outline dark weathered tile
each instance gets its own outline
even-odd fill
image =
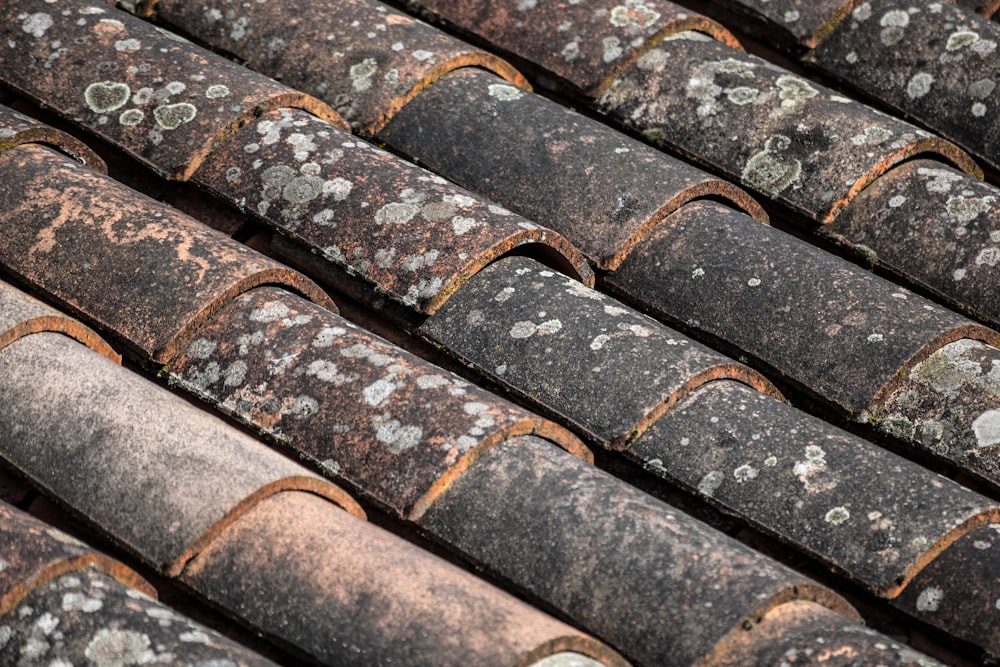
[[[281,107],[299,107],[347,128],[342,118],[321,102],[218,57],[178,37],[105,4],[80,0],[66,0],[56,7],[43,0],[13,0],[0,6],[0,39],[8,46],[0,51],[0,79],[15,90],[94,131],[162,175],[185,180],[207,154],[234,129],[263,110]]]
[[[170,380],[277,441],[396,515],[409,518],[418,514],[477,458],[501,441],[519,434],[539,433],[588,460],[591,453],[567,432],[368,333],[340,317],[279,288],[261,286],[226,305],[201,328],[198,337],[176,357],[170,368]]]
[[[107,168],[103,160],[85,144],[69,134],[60,131],[0,104],[0,152],[26,143],[41,143],[54,147],[79,161],[83,164],[100,173],[107,173]]]
[[[1000,517],[998,504],[930,471],[735,382],[715,382],[696,389],[646,431],[626,453],[651,472],[679,484],[797,548],[810,553],[880,597],[890,599],[901,593],[924,566],[966,532]],[[984,560],[993,560],[992,554],[981,554]]]
[[[6,407],[0,414],[0,440],[3,458],[38,486],[62,501],[122,545],[164,573],[175,574],[228,524],[262,498],[285,489],[305,489],[324,495],[363,516],[361,510],[346,494],[256,441],[175,396],[62,335],[44,333],[25,337],[0,351],[0,375]]]
[[[1000,296],[995,289],[1000,272],[996,267],[1000,261],[1000,189],[971,178],[949,166],[932,160],[914,160],[897,167],[867,187],[835,221],[820,228],[819,233],[901,276],[904,280],[924,287],[945,301],[996,328],[1000,326]]]
[[[1000,549],[1000,524],[994,523],[966,534],[949,549],[931,563],[913,580],[912,585],[892,604],[905,612],[930,624],[947,628],[952,635],[986,648],[990,655],[1000,655],[1000,561],[996,554]]]
[[[133,570],[85,545],[74,538],[20,511],[4,502],[0,502],[0,543],[3,547],[0,557],[3,566],[0,570],[0,617],[18,606],[26,596],[36,589],[67,573],[89,570],[106,574],[125,585],[149,596],[156,596],[155,590]]]
[[[997,11],[1000,10],[1000,0],[955,0],[956,5],[975,11],[987,17],[994,16]]]
[[[666,0],[600,0],[596,2],[523,2],[511,0],[420,0],[419,6],[439,15],[445,21],[475,34],[501,51],[509,52],[538,65],[586,95],[597,96],[606,88],[607,84],[632,64],[644,52],[660,40],[678,32],[690,30],[701,31],[735,47],[739,44],[730,33],[714,21]]]
[[[149,663],[227,667],[273,667],[274,663],[259,656],[236,643],[102,574],[88,570],[63,575],[29,593],[16,611],[1,618],[4,640],[0,653],[0,663],[11,665],[61,665],[84,664],[99,666],[118,666]]]
[[[799,385],[837,407],[853,419],[858,419],[880,392],[895,379],[905,365],[956,338],[971,337],[998,342],[997,334],[891,283],[790,236],[713,202],[696,202],[683,207],[644,244],[635,250],[617,271],[607,277],[608,284],[666,318],[683,322],[733,346],[742,354],[750,354],[781,377]]]
[[[90,328],[37,300],[5,282],[0,281],[0,349],[27,335],[44,332],[58,332],[70,337],[117,363],[121,362],[121,356]]]
[[[727,8],[746,20],[764,22],[766,26],[766,32],[771,39],[783,44],[800,44],[808,47],[827,34],[841,17],[850,11],[852,5],[857,3],[846,0],[717,0],[711,7],[714,11],[719,7]]]
[[[322,291],[308,279],[176,211],[70,161],[64,156],[42,146],[30,145],[0,152],[0,177],[11,186],[0,189],[0,264],[27,283],[32,284],[85,319],[113,332],[122,344],[140,350],[144,359],[160,363],[170,358],[204,317],[237,294],[259,284],[282,284],[327,305],[333,305]]]
[[[722,667],[739,667],[750,664],[761,665],[817,666],[867,664],[889,667],[944,667],[940,663],[879,633],[856,624],[839,623],[830,611],[818,605],[806,602],[793,602],[778,607],[748,631],[732,633],[729,641],[708,657],[705,663]]]
[[[305,650],[325,665],[403,664],[408,665],[476,665],[506,667],[529,664],[561,651],[593,656],[602,665],[624,667],[624,662],[603,645],[452,566],[307,494],[285,493],[266,499],[237,521],[188,567],[181,579],[213,601],[245,617],[255,627]],[[240,586],[232,586],[232,572],[241,572]]]
[[[493,54],[472,47],[402,13],[373,0],[319,0],[295,7],[294,12],[282,2],[257,2],[237,4],[224,0],[212,0],[198,4],[179,0],[159,0],[154,4],[157,18],[242,59],[251,68],[280,78],[286,84],[327,101],[362,135],[371,136],[426,86],[454,69],[471,66],[490,70],[525,89],[528,83],[515,69]]]
[[[511,257],[495,263],[480,273],[417,330],[419,334],[552,414],[594,442],[616,449],[623,449],[682,396],[706,381],[727,377],[741,380],[763,391],[773,391],[768,382],[753,371],[694,342],[659,323],[528,258]]]
[[[651,142],[684,152],[748,188],[818,222],[830,222],[868,184],[896,164],[917,154],[937,154],[958,164],[971,173],[979,173],[970,158],[952,144],[752,56],[746,55],[696,32],[688,32],[664,40],[646,52],[610,86],[597,103],[608,116],[642,131]]]
[[[819,600],[843,614],[853,614],[843,601],[806,579],[698,522],[535,438],[516,438],[486,453],[436,501],[419,521],[421,526],[461,546],[475,559],[562,612],[589,631],[616,646],[641,665],[696,664],[733,630],[768,614],[771,609],[792,599]],[[517,525],[515,534],[501,527]]]
[[[395,116],[377,138],[438,173],[570,238],[597,268],[611,270],[661,221],[683,203],[703,196],[724,199],[765,221],[767,215],[749,195],[727,182],[685,164],[601,124],[534,94],[522,92],[485,72],[469,69],[453,73],[432,85]]]
[[[258,218],[301,243],[345,273],[359,277],[369,284],[369,293],[386,295],[419,315],[431,314],[468,278],[497,257],[524,246],[541,244],[545,251],[560,257],[570,273],[591,284],[594,277],[585,259],[565,239],[414,166],[301,111],[284,109],[265,114],[239,131],[209,156],[191,179],[247,213]]]
[[[995,171],[1000,170],[1000,123],[998,117],[1000,70],[1000,24],[946,2],[885,0],[869,0],[839,21],[833,33],[808,54],[809,62],[862,93],[917,121],[955,142]]]

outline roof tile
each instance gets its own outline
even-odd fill
[[[228,133],[264,109],[299,107],[347,127],[337,114],[318,101],[227,61],[211,58],[205,50],[127,14],[84,0],[66,0],[57,11],[45,0],[13,0],[0,7],[0,38],[16,46],[0,50],[0,63],[5,83],[27,96],[49,106],[103,136],[162,175],[185,180],[212,148],[223,140]]]
[[[71,135],[53,128],[32,118],[0,104],[0,151],[7,150],[23,144],[32,143],[46,144],[58,149],[99,173],[107,173],[107,168],[103,160],[85,144]]]

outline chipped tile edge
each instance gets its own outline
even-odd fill
[[[0,332],[0,350],[26,336],[33,334],[50,332],[63,334],[78,342],[115,363],[120,365],[122,358],[105,340],[92,329],[72,318],[62,315],[49,315],[36,317],[18,323],[14,326]]]
[[[45,126],[24,130],[17,133],[12,137],[0,140],[0,151],[10,150],[19,146],[29,144],[40,144],[48,146],[57,150],[80,163],[84,166],[103,175],[108,175],[107,164],[87,145],[73,136],[50,127]]]

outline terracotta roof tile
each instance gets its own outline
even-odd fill
[[[190,664],[201,661],[244,667],[274,665],[234,642],[154,601],[155,591],[134,572],[85,546],[70,536],[0,502],[0,541],[4,544],[3,571],[0,577],[0,621],[4,630],[0,658],[5,664],[69,664],[87,661],[96,665],[108,659],[129,660],[146,659],[180,661]]]
[[[184,180],[228,133],[264,109],[299,107],[348,127],[338,115],[319,101],[228,62],[210,58],[205,50],[129,15],[85,0],[70,0],[60,4],[61,12],[42,0],[17,0],[4,3],[0,13],[0,39],[16,46],[0,50],[0,68],[6,72],[5,83],[30,98],[41,102],[100,134],[159,173]]]
[[[495,258],[527,244],[541,244],[547,252],[560,257],[560,264],[589,284],[593,282],[593,273],[581,254],[563,238],[420,169],[300,111],[283,109],[266,114],[244,127],[209,156],[192,180],[298,241],[340,269],[356,275],[401,304],[421,314],[431,314],[466,280]]]
[[[154,0],[149,3],[159,19],[182,27],[223,51],[243,56],[247,65],[259,71],[270,71],[279,66],[287,72],[285,83],[326,100],[364,136],[373,136],[401,108],[433,81],[458,68],[472,66],[490,70],[521,87],[528,86],[521,74],[497,56],[452,38],[407,15],[370,0],[346,0],[335,3],[310,3],[291,11],[282,3],[250,3],[236,8],[228,2],[209,2],[196,5],[182,1]],[[419,44],[421,48],[406,48],[406,44]]]
[[[0,153],[0,177],[18,186],[0,189],[0,222],[8,230],[0,239],[4,267],[25,281],[44,284],[52,297],[88,319],[120,335],[152,361],[160,363],[170,358],[203,318],[240,292],[263,283],[285,285],[329,305],[331,301],[309,280],[166,206],[143,197],[108,178],[66,161],[64,157],[42,146],[30,145]]]

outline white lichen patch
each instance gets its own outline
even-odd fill
[[[974,44],[980,40],[980,34],[970,30],[960,29],[950,34],[945,45],[946,50],[950,52],[954,52]]]
[[[389,224],[398,225],[409,223],[419,212],[421,208],[415,204],[399,202],[392,202],[381,207],[375,214],[375,223],[383,225]]]
[[[979,448],[991,447],[1000,443],[1000,410],[994,410],[983,411],[972,423],[972,429],[976,439],[976,443]]]
[[[52,27],[54,23],[52,17],[48,14],[39,12],[31,14],[19,14],[18,17],[21,21],[21,29],[36,38],[42,38],[47,30]]]
[[[824,515],[824,521],[832,525],[841,525],[850,519],[850,512],[845,506],[839,506],[831,509]]]
[[[791,140],[783,135],[775,135],[767,139],[764,149],[750,158],[744,168],[741,175],[743,181],[751,187],[761,191],[770,196],[774,196],[782,192],[799,179],[801,172],[801,162],[793,158],[786,158],[780,154],[791,145]]]
[[[744,464],[736,468],[733,473],[734,478],[736,482],[741,484],[756,479],[759,475],[759,470],[748,464]]]
[[[698,485],[698,491],[705,496],[711,497],[724,482],[725,476],[720,470],[712,470],[705,474],[700,481]]]
[[[659,12],[655,11],[654,7],[639,0],[626,0],[625,4],[614,7],[609,13],[609,22],[616,27],[627,27],[647,28],[653,25],[661,16]]]
[[[877,126],[870,126],[865,128],[862,132],[852,137],[850,141],[854,145],[879,145],[891,139],[895,134],[889,129]]]
[[[941,194],[946,193],[951,191],[953,184],[963,181],[965,177],[955,171],[943,168],[932,168],[920,167],[917,171],[919,176],[931,177],[925,184],[927,191],[931,193]]]
[[[129,109],[122,112],[119,116],[119,123],[124,126],[135,126],[141,124],[145,117],[145,113],[138,109]]]
[[[781,102],[781,106],[785,108],[795,108],[800,106],[810,99],[814,98],[819,94],[818,90],[805,80],[791,75],[782,75],[776,80],[775,84],[779,90],[778,95]]]
[[[187,356],[193,359],[206,360],[214,354],[217,348],[217,343],[203,337],[199,337],[189,344],[187,351]]]
[[[918,72],[911,77],[907,84],[906,91],[908,96],[912,99],[918,99],[927,95],[930,91],[935,79],[933,75],[927,72]]]
[[[916,604],[917,610],[921,612],[935,612],[939,610],[941,602],[945,599],[944,591],[940,588],[934,587],[930,587],[920,592]]]
[[[522,98],[524,94],[519,88],[508,84],[490,84],[488,87],[488,94],[492,97],[501,101],[514,101]]]
[[[393,418],[391,414],[387,413],[373,417],[371,423],[374,428],[376,440],[386,445],[389,452],[393,454],[397,454],[417,446],[421,441],[423,434],[422,428],[415,425],[404,425],[397,419]]]
[[[84,652],[86,658],[96,665],[136,665],[150,662],[153,657],[150,650],[151,642],[147,635],[135,631],[110,628],[102,628],[95,633]]]
[[[960,223],[965,224],[971,222],[976,219],[979,215],[989,213],[992,209],[993,205],[996,201],[996,197],[989,195],[978,198],[958,195],[947,198],[945,209],[949,216]]]
[[[903,39],[905,35],[905,28],[909,25],[910,21],[909,13],[905,10],[898,9],[894,9],[886,12],[880,20],[880,25],[884,27],[880,34],[880,39],[883,45],[887,46],[891,46],[897,43]]]
[[[180,103],[159,106],[153,109],[153,115],[158,125],[162,128],[168,130],[173,130],[180,126],[193,120],[197,114],[197,110],[195,106],[189,103],[184,102]]]
[[[351,66],[349,70],[349,75],[352,81],[352,88],[358,92],[363,92],[367,90],[371,87],[371,79],[378,69],[378,62],[373,58],[365,58],[362,61]]]
[[[131,91],[128,85],[124,83],[111,81],[104,81],[89,84],[84,92],[84,100],[89,109],[95,113],[102,114],[119,109],[127,103],[131,95]]]

